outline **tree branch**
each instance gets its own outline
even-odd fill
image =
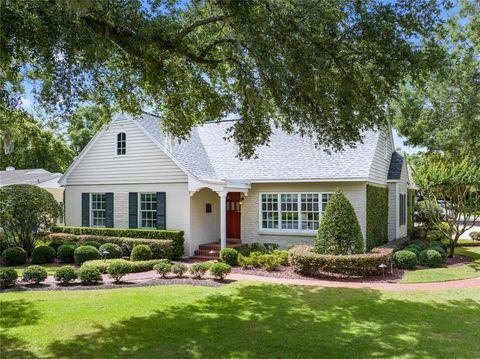
[[[200,20],[197,21],[188,26],[180,32],[179,38],[180,40],[182,39],[197,28],[204,25],[215,22],[221,21],[225,19],[225,15],[220,15],[216,16],[211,16],[211,17]]]

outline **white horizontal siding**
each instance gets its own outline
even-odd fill
[[[391,140],[391,137],[388,130],[380,131],[375,153],[370,170],[369,181],[374,183],[381,184],[386,184],[392,154],[394,150],[394,145]],[[385,158],[385,145],[387,148],[387,155]]]
[[[113,122],[103,131],[76,165],[67,178],[67,185],[94,184],[159,183],[187,182],[187,176],[150,138],[131,121],[124,121],[120,122]],[[127,154],[123,156],[116,156],[116,138],[118,132],[125,132],[127,139]]]

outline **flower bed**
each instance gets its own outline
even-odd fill
[[[345,255],[326,255],[313,252],[311,246],[301,245],[293,246],[289,251],[289,261],[295,272],[308,276],[312,276],[324,272],[341,274],[347,276],[367,276],[382,275],[382,270],[378,267],[383,264],[388,266],[391,262],[391,257],[394,250],[390,248],[375,248],[370,252],[365,254]]]

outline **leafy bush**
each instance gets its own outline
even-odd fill
[[[33,265],[26,268],[23,273],[23,280],[27,282],[37,284],[47,279],[48,275],[47,271],[44,267],[36,265]]]
[[[161,278],[165,278],[166,274],[172,271],[172,266],[169,262],[165,261],[162,261],[154,266],[153,269],[163,277]]]
[[[231,248],[225,248],[220,251],[220,256],[221,260],[231,266],[235,266],[238,265],[238,253],[235,249]]]
[[[173,243],[171,240],[142,239],[136,238],[110,237],[91,235],[78,235],[62,233],[54,233],[49,235],[49,239],[59,238],[77,243],[81,243],[93,240],[102,243],[102,244],[111,243],[119,245],[122,249],[123,255],[129,257],[134,246],[141,244],[148,245],[152,251],[154,258],[165,258],[172,259]]]
[[[269,253],[279,248],[279,245],[275,243],[270,243],[266,242],[268,243],[252,243],[250,246],[250,251],[253,252]]]
[[[414,245],[420,247],[422,250],[426,248],[426,246],[423,241],[417,240],[412,240],[414,241],[410,241],[410,245]]]
[[[122,277],[131,272],[132,268],[130,262],[126,261],[116,261],[109,264],[108,264],[107,268],[107,272],[111,278],[112,278],[117,282],[119,282],[122,278]]]
[[[151,249],[146,245],[136,245],[132,250],[130,257],[131,261],[142,261],[151,260],[153,256]]]
[[[417,254],[414,252],[407,250],[402,250],[396,252],[393,257],[394,263],[397,268],[404,269],[415,269],[417,264]]]
[[[367,185],[366,192],[366,242],[367,250],[388,242],[388,188],[385,188],[372,185]]]
[[[99,270],[95,267],[94,266],[82,265],[78,272],[78,276],[82,283],[87,284],[95,283],[98,282],[102,281],[102,276]]]
[[[322,254],[345,255],[350,254],[363,253],[364,249],[362,235],[359,223],[355,212],[350,202],[341,191],[337,191],[331,195],[321,221],[314,247],[314,252]]]
[[[273,254],[264,254],[259,257],[259,261],[260,265],[266,269],[268,271],[273,271],[279,268],[281,264],[280,261],[279,257]]]
[[[48,245],[55,250],[55,253],[57,253],[59,247],[65,244],[66,243],[62,240],[56,239],[58,240],[55,240],[51,241]]]
[[[175,263],[172,267],[172,272],[179,278],[180,278],[188,271],[188,267],[185,264],[181,263]]]
[[[56,281],[65,284],[67,284],[74,281],[78,278],[78,275],[76,269],[71,266],[63,266],[54,271],[54,277]]]
[[[432,247],[436,246],[441,248],[446,252],[448,248],[448,247],[445,243],[441,242],[435,242],[433,243],[432,243],[430,247]]]
[[[241,254],[239,254],[238,257],[238,264],[244,269],[245,269],[251,266],[250,259],[248,256],[245,256]]]
[[[75,245],[68,243],[67,243],[60,246],[57,251],[57,257],[61,262],[66,263],[73,263],[74,261],[74,252],[77,247]]]
[[[440,267],[443,261],[443,258],[436,250],[428,249],[421,252],[419,258],[419,263],[424,266],[433,267],[433,268]]]
[[[86,261],[98,259],[100,258],[100,255],[98,249],[92,246],[82,246],[84,245],[77,247],[74,251],[74,260],[77,265],[79,265]]]
[[[210,268],[211,264],[210,262],[202,262],[200,263],[195,263],[190,266],[189,270],[193,277],[197,279],[199,279],[203,277]]]
[[[470,232],[470,234],[469,234],[473,241],[474,240],[480,241],[480,232]]]
[[[288,251],[286,250],[274,250],[272,253],[272,255],[276,256],[281,266],[282,265],[287,265],[288,263]]]
[[[442,257],[442,259],[445,259],[447,256],[447,254],[445,250],[440,246],[436,245],[433,245],[428,248],[430,250],[434,250],[438,252]]]
[[[418,246],[413,245],[409,245],[402,250],[404,251],[409,251],[413,253],[418,257],[420,253],[423,249],[418,247]]]
[[[102,244],[97,241],[86,241],[82,243],[80,243],[84,246],[91,246],[97,248],[95,249],[99,249],[101,245]]]
[[[434,201],[428,200],[424,200],[422,201],[418,201],[415,206],[416,217],[416,221],[423,224],[422,229],[423,227],[425,235],[431,230],[435,227],[435,222],[441,219],[442,215],[442,210],[440,206]]]
[[[445,235],[445,234],[438,230],[433,230],[428,233],[427,238],[430,241],[441,241],[449,238]]]
[[[122,248],[116,244],[112,243],[105,243],[99,247],[99,251],[102,257],[103,258],[108,259],[112,259],[121,258],[123,254]]]
[[[32,263],[35,264],[40,264],[51,263],[54,261],[55,255],[55,249],[49,246],[43,245],[35,247],[32,253]]]
[[[217,262],[218,263],[213,263],[210,267],[210,271],[213,276],[217,279],[222,280],[231,272],[231,267],[229,264],[225,263]]]
[[[13,242],[10,240],[8,238],[5,234],[0,232],[0,254],[4,252],[3,251],[14,246]]]
[[[44,189],[34,185],[18,184],[0,187],[0,203],[2,204],[0,208],[0,226],[8,234],[10,239],[18,246],[22,248],[30,255],[34,249],[36,240],[35,233],[40,229],[48,229],[52,227],[55,221],[62,214],[62,209],[51,193]]]
[[[14,286],[18,277],[17,273],[14,269],[10,268],[0,268],[0,288],[6,288],[12,286]]]
[[[102,259],[98,260],[93,260],[85,262],[82,266],[92,266],[98,269],[102,274],[106,274],[109,263],[120,262],[125,262],[130,263],[131,267],[131,273],[143,272],[152,270],[155,265],[165,260],[163,259],[158,259],[146,261],[130,261],[123,259],[107,259],[105,260]]]
[[[3,251],[2,256],[2,260],[4,264],[8,266],[19,265],[25,264],[27,259],[27,253],[23,248],[19,247],[11,247]]]
[[[295,272],[305,275],[315,275],[320,271],[332,273],[336,273],[348,276],[368,276],[381,274],[380,265],[390,263],[392,249],[388,248],[375,248],[370,252],[365,254],[347,255],[324,255],[313,252],[312,247],[304,245],[297,245],[289,249],[289,261]],[[413,256],[413,253],[407,252]]]
[[[54,227],[53,231],[58,232],[62,232],[77,235],[94,235],[106,237],[124,237],[129,239],[154,240],[149,243],[160,242],[157,240],[167,240],[171,243],[167,253],[160,254],[156,255],[155,249],[151,248],[154,254],[155,258],[169,258],[176,259],[182,257],[184,253],[184,231],[166,230],[155,230],[133,229],[109,228],[76,227],[70,226],[64,226],[62,227]],[[129,244],[130,250],[126,254],[124,250],[124,255],[129,256],[133,244]],[[106,241],[121,245],[113,240]],[[149,244],[147,243],[136,243],[139,244]]]

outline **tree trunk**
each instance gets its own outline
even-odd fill
[[[449,248],[449,252],[448,256],[449,258],[453,258],[455,249],[455,246],[456,242],[454,240],[450,239]]]

